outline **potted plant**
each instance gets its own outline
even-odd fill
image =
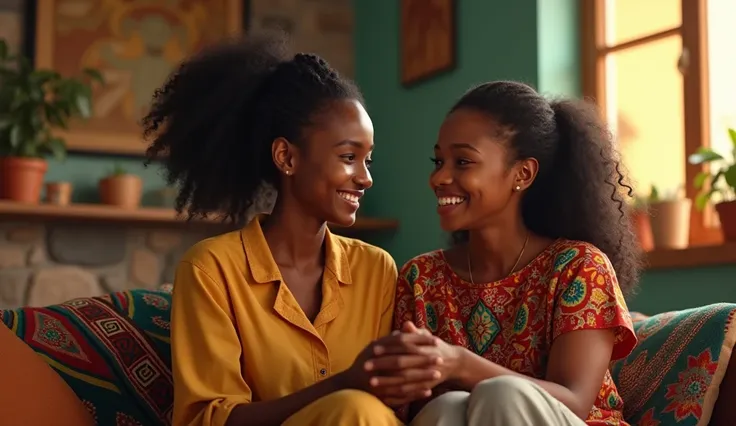
[[[690,217],[692,202],[689,198],[684,197],[680,188],[665,194],[661,194],[653,184],[650,193],[648,202],[650,213],[650,220],[654,249],[686,249],[689,243]]]
[[[728,131],[732,146],[732,151],[730,159],[708,148],[702,147],[688,158],[690,164],[697,165],[711,164],[710,171],[703,171],[696,176],[693,183],[696,189],[701,190],[696,199],[696,207],[702,211],[708,203],[714,203],[719,219],[725,241],[736,241],[736,130],[730,127]]]
[[[651,194],[647,197],[638,196],[634,198],[632,209],[632,219],[635,233],[636,233],[640,246],[643,251],[651,251],[654,247],[651,226],[649,207],[649,201],[652,195]],[[652,189],[656,192],[656,187]]]
[[[135,209],[140,206],[142,195],[142,180],[139,176],[129,173],[118,164],[117,164],[111,173],[99,181],[99,192],[102,203],[105,204],[127,209]]]
[[[67,128],[71,118],[87,118],[91,116],[92,81],[102,82],[102,75],[97,70],[85,69],[82,78],[67,78],[52,70],[34,69],[23,55],[10,55],[6,40],[0,39],[0,198],[21,202],[38,203],[47,166],[45,157],[52,156],[60,160],[66,158],[65,140],[54,135],[52,128]]]

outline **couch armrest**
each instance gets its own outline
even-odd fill
[[[729,426],[733,425],[734,403],[736,400],[736,350],[733,350],[731,356],[727,369],[719,390],[719,396],[714,407],[713,415],[709,424],[711,426]]]

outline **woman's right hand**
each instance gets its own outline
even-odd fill
[[[434,346],[438,343],[433,336],[415,333],[402,333],[398,331],[373,342],[360,353],[351,367],[343,373],[346,387],[365,391],[373,394],[390,406],[396,406],[427,397],[431,395],[431,389],[440,374],[434,367],[443,362],[437,356],[421,354],[420,346]],[[391,386],[377,386],[376,376],[386,377],[391,376],[395,379]],[[382,357],[383,370],[375,370],[369,360]]]

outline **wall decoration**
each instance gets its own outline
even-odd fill
[[[456,61],[456,0],[400,0],[400,13],[401,81],[403,85],[409,86],[455,68]]]
[[[76,75],[83,67],[92,67],[102,71],[107,85],[95,90],[93,118],[84,123],[75,123],[63,135],[71,151],[141,155],[145,150],[139,122],[149,106],[154,90],[164,83],[171,71],[186,57],[204,46],[229,36],[241,34],[243,25],[243,0],[38,0],[36,10],[35,67],[52,68],[66,75]]]

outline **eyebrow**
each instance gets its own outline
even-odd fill
[[[450,145],[450,148],[455,149],[469,149],[478,153],[481,153],[478,149],[471,145],[466,143],[454,143]],[[436,149],[440,149],[439,145],[436,144],[434,147]]]
[[[334,145],[336,147],[347,145],[354,147],[358,149],[364,149],[365,145],[366,144],[353,140],[344,140],[339,142]],[[369,149],[371,152],[374,148],[374,144],[369,145]]]

